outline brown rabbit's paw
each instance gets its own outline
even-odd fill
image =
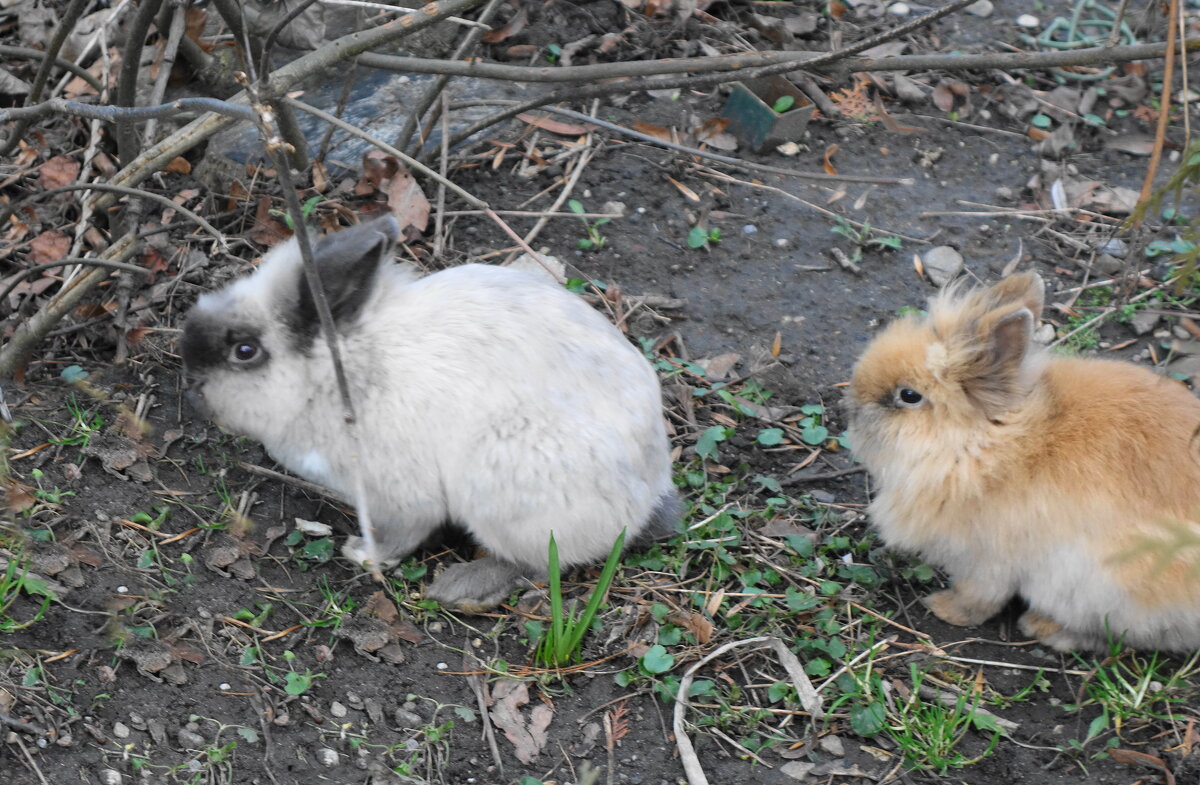
[[[520,583],[525,571],[518,565],[489,556],[466,563],[452,565],[443,570],[424,592],[425,598],[433,600],[450,609],[472,614],[480,613],[493,609],[507,598]]]
[[[998,611],[997,604],[980,602],[953,588],[930,594],[923,599],[924,604],[942,621],[955,626],[976,626],[984,622]]]
[[[1023,635],[1036,639],[1043,644],[1059,652],[1091,648],[1088,643],[1053,620],[1034,611],[1028,610],[1020,618],[1018,624]]]

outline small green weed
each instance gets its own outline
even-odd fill
[[[860,228],[842,216],[837,216],[837,222],[831,231],[848,239],[853,245],[853,250],[850,256],[851,262],[856,263],[861,260],[865,251],[875,249],[899,250],[902,246],[901,238],[888,235],[876,235],[875,231],[868,220]]]
[[[570,199],[567,204],[571,212],[579,216],[585,228],[586,236],[577,242],[577,247],[582,250],[597,251],[604,247],[606,240],[600,232],[599,227],[609,222],[610,218],[602,218],[590,220],[583,216],[586,212],[582,203],[574,199]]]
[[[44,618],[50,604],[56,598],[45,581],[31,576],[28,569],[28,561],[24,553],[24,549],[19,543],[11,548],[13,556],[9,558],[0,573],[0,634],[8,634],[31,626]],[[32,599],[39,605],[31,616],[23,621],[15,618],[10,614],[14,606],[22,596]]]
[[[896,702],[894,711],[888,713],[885,725],[886,732],[898,746],[907,766],[914,769],[933,771],[944,776],[948,770],[966,767],[979,762],[994,751],[1003,733],[991,716],[977,711],[979,697],[971,699],[960,693],[951,704],[936,699],[924,700],[919,693],[925,676],[914,664],[910,664],[911,695]],[[975,755],[969,755],[962,750],[963,743],[971,730],[977,730],[990,735],[985,748]]]
[[[722,240],[720,228],[715,227],[708,229],[698,225],[692,227],[687,238],[687,244],[689,248],[694,249],[706,248],[713,244],[719,243]]]

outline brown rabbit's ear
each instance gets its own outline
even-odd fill
[[[1023,367],[1031,342],[1034,320],[1033,313],[1021,302],[991,310],[977,322],[977,350],[963,384],[964,389],[990,419],[995,419],[1016,407],[1028,392],[1028,383],[1023,374]]]
[[[1009,276],[996,284],[991,288],[991,293],[997,305],[1012,303],[1018,303],[1029,310],[1035,320],[1039,318],[1044,304],[1044,283],[1039,274],[1032,272],[1027,272]]]

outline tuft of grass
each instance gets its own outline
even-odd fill
[[[627,532],[623,529],[613,546],[596,583],[589,596],[581,614],[577,618],[575,614],[576,603],[568,610],[564,609],[558,548],[552,533],[548,548],[548,574],[551,611],[551,621],[539,640],[534,661],[547,667],[563,667],[580,659],[580,651],[584,635],[590,629],[619,565]]]

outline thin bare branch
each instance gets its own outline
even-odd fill
[[[54,66],[66,71],[82,79],[98,93],[104,91],[104,86],[99,80],[77,64],[60,57],[52,58]],[[47,53],[40,50],[25,47],[0,44],[0,56],[29,59],[43,61],[47,58]]]
[[[37,265],[20,270],[8,279],[8,285],[0,290],[0,304],[4,301],[20,282],[41,272],[71,265],[80,265],[98,267],[103,267],[114,270],[137,273],[148,276],[151,272],[146,268],[135,265],[101,259],[81,257],[65,257],[57,261]]]
[[[98,191],[148,199],[157,202],[167,208],[175,211],[192,221],[209,233],[219,244],[222,250],[228,251],[224,235],[206,220],[194,212],[159,194],[139,189],[101,183],[77,183],[37,192],[15,202],[0,207],[0,226],[6,226],[11,216],[27,204],[47,198],[60,193],[72,191]]]

